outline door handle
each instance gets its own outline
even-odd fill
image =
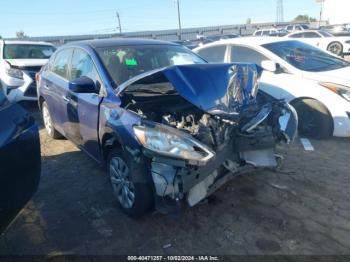
[[[45,83],[43,87],[48,90],[50,89],[48,85],[46,84]]]
[[[62,96],[62,99],[67,103],[71,102],[70,101],[70,99],[65,96]]]

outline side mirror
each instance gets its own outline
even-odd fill
[[[69,82],[69,88],[72,92],[77,93],[96,93],[97,91],[96,85],[94,81],[91,79],[87,77],[84,76],[73,80]]]
[[[273,61],[269,60],[263,60],[261,63],[261,67],[265,70],[271,72],[277,73],[279,72],[281,68],[279,64]]]

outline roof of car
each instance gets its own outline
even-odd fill
[[[88,45],[92,47],[93,48],[100,48],[114,46],[119,46],[140,45],[178,45],[178,44],[170,42],[158,40],[148,39],[123,38],[111,38],[107,39],[102,39],[88,40],[76,42],[72,42],[67,45]]]
[[[48,42],[31,41],[21,40],[0,40],[4,42],[4,44],[22,44],[26,45],[24,44],[30,45],[28,44],[41,45],[52,45],[52,46],[54,45]]]
[[[224,39],[211,43],[204,45],[207,46],[221,44],[233,44],[252,45],[262,45],[274,42],[287,41],[291,41],[289,40],[284,38],[278,37],[238,37],[240,38]]]

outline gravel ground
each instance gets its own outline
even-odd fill
[[[42,125],[40,132],[42,147],[42,179],[38,192],[6,232],[0,239],[0,255],[13,254],[161,254],[209,254],[213,255],[234,254],[350,254],[350,176],[349,169],[350,150],[350,139],[333,139],[325,141],[311,141],[316,151],[305,151],[299,140],[287,150],[279,149],[286,159],[280,171],[261,171],[236,178],[219,190],[208,202],[187,210],[176,218],[153,213],[137,220],[125,216],[118,208],[113,199],[108,179],[103,170],[92,160],[67,140],[53,140],[47,137]],[[39,119],[36,109],[30,109]]]

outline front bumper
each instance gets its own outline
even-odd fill
[[[35,73],[37,72],[23,70],[23,80],[11,77],[6,75],[1,78],[1,86],[5,95],[7,96],[8,100],[12,102],[25,101],[37,101],[37,91],[35,79]]]

